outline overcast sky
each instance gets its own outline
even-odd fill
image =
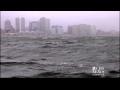
[[[29,21],[38,21],[41,17],[45,17],[50,19],[51,21],[51,25],[62,25],[65,29],[66,30],[68,25],[83,24],[85,24],[96,25],[97,29],[105,30],[106,31],[113,30],[118,31],[119,29],[119,12],[117,11],[1,11],[1,25],[3,29],[4,27],[4,21],[7,19],[11,20],[11,22],[14,28],[15,26],[15,18],[18,17],[25,17],[26,21],[26,27],[28,27],[29,23]]]

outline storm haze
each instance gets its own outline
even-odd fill
[[[11,22],[14,28],[15,26],[15,18],[18,17],[24,17],[26,21],[26,27],[28,27],[30,21],[38,21],[41,17],[45,17],[50,19],[51,21],[51,26],[54,25],[62,25],[64,28],[66,32],[67,30],[67,26],[70,25],[81,24],[85,24],[96,25],[96,28],[99,29],[106,31],[113,30],[118,31],[119,29],[119,11],[1,11],[1,25],[3,29],[4,27],[4,21],[7,19],[11,20]]]

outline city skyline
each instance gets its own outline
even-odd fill
[[[26,27],[30,26],[29,25],[29,22],[32,21],[39,21],[40,18],[45,17],[50,19],[51,21],[51,26],[54,25],[60,25],[64,27],[66,32],[68,26],[70,25],[79,24],[85,24],[94,25],[98,28],[96,29],[102,29],[100,30],[107,31],[112,30],[119,31],[119,11],[1,11],[1,25],[3,29],[4,27],[4,21],[7,19],[9,19],[11,22],[14,28],[15,26],[15,18],[17,17],[21,18],[24,17],[26,21]]]

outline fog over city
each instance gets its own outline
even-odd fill
[[[11,22],[14,28],[15,26],[15,18],[17,17],[21,17],[19,18],[23,17],[25,18],[26,26],[27,28],[28,26],[30,21],[38,21],[41,17],[45,17],[50,19],[51,21],[51,26],[54,25],[59,25],[63,26],[65,31],[67,31],[67,29],[68,25],[83,24],[95,25],[97,29],[100,29],[104,31],[108,31],[112,30],[119,31],[119,12],[117,11],[1,11],[1,27],[4,28],[4,23],[6,19],[9,19]]]

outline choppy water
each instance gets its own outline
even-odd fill
[[[1,40],[1,63],[0,61],[1,69],[1,77],[4,78],[85,78],[83,77],[88,78],[100,77],[98,76],[94,76],[92,73],[92,68],[93,66],[100,67],[104,67],[104,77],[108,78],[112,77],[113,78],[118,78],[120,74],[119,65],[119,37],[85,37],[66,39],[46,39],[46,40],[39,38],[35,38],[15,37],[2,37]]]

